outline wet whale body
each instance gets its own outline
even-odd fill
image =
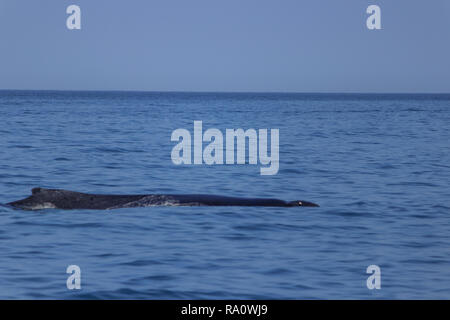
[[[53,208],[58,209],[85,209],[102,210],[122,208],[159,206],[253,206],[276,207],[296,207],[300,206],[313,207],[319,207],[314,203],[302,200],[292,201],[287,201],[276,199],[254,198],[247,198],[207,195],[198,195],[182,194],[178,195],[162,194],[138,195],[120,195],[90,194],[58,189],[32,188],[32,195],[24,199],[8,203],[7,205],[22,209],[31,210],[36,210]]]

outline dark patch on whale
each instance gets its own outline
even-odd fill
[[[90,194],[58,189],[33,188],[31,196],[24,199],[8,203],[8,205],[18,208],[29,210],[49,209],[50,208],[71,210],[69,209],[90,209],[99,210],[136,207],[163,206],[253,206],[276,207],[296,207],[300,206],[315,207],[319,206],[314,203],[302,200],[294,201],[286,201],[277,199],[255,198],[248,198],[195,194],[173,194],[123,195]]]

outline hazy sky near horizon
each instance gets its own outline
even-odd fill
[[[0,0],[0,89],[115,90],[174,91],[264,91],[317,92],[450,92],[450,0],[342,0],[127,0]],[[380,5],[382,30],[368,30],[366,26],[366,8],[372,4]],[[66,8],[73,3],[81,7],[81,30],[68,30],[66,26]]]

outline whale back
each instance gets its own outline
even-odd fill
[[[7,204],[15,207],[28,210],[35,210],[52,208],[65,209],[93,209],[97,210],[136,207],[165,206],[253,206],[276,207],[296,207],[301,206],[316,207],[319,205],[309,202],[300,200],[287,202],[283,200],[262,198],[248,198],[208,195],[194,195],[190,194],[180,195],[165,195],[161,194],[139,195],[118,195],[90,194],[58,189],[33,188],[31,196],[24,199],[12,202]]]
[[[131,195],[101,195],[89,194],[65,190],[57,189],[33,188],[31,196],[22,200],[9,203],[12,206],[30,210],[44,209],[48,208],[71,209],[106,209],[123,205],[130,202],[136,201],[143,196]]]

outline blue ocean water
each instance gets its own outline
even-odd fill
[[[0,91],[0,204],[29,196],[31,187],[61,188],[84,192],[122,194],[169,193],[203,193],[255,197],[273,197],[288,200],[303,199],[319,203],[321,208],[173,207],[132,208],[104,211],[76,210],[23,211],[0,206],[0,299],[100,298],[123,299],[298,299],[335,298],[339,299],[450,298],[450,95],[388,95],[201,93],[73,92]],[[276,176],[261,176],[256,165],[175,166],[171,160],[171,132],[179,127],[193,131],[193,120],[202,120],[204,129],[251,128],[278,128],[280,132],[280,170]],[[81,267],[81,290],[68,290],[66,269],[70,264]],[[381,268],[381,290],[368,290],[366,267],[374,264]]]

